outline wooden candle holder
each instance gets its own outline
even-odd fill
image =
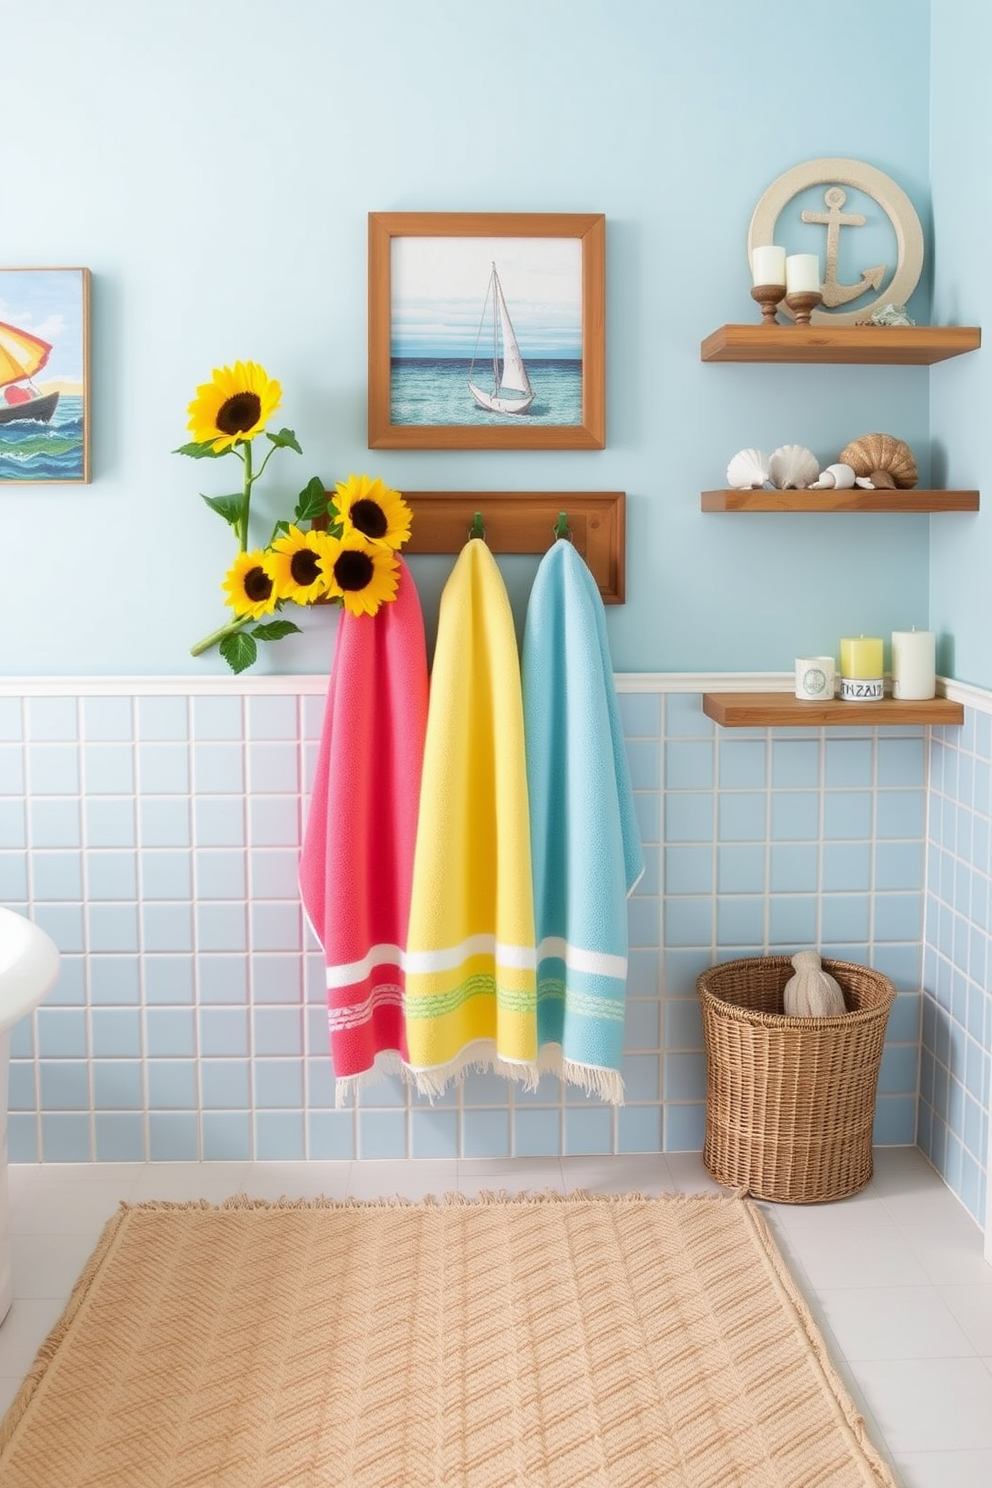
[[[760,305],[763,325],[777,324],[777,307],[785,295],[785,285],[755,285],[750,292],[752,298]]]
[[[797,291],[785,294],[785,303],[793,313],[796,325],[809,325],[812,311],[823,301],[823,294],[819,291]]]

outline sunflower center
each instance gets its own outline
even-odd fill
[[[334,563],[334,576],[339,587],[344,591],[360,591],[367,587],[373,578],[374,570],[373,560],[365,553],[351,548],[341,553]]]
[[[303,548],[294,552],[290,562],[290,571],[293,581],[301,587],[308,587],[316,582],[322,571],[316,555],[310,548]]]
[[[353,526],[370,538],[380,539],[388,529],[388,522],[382,507],[371,498],[362,498],[355,502],[350,509],[350,515]]]
[[[255,603],[267,601],[271,595],[273,586],[271,579],[262,566],[255,566],[246,572],[243,581],[244,592],[248,599]]]
[[[233,435],[245,432],[257,425],[261,412],[261,400],[256,393],[249,391],[241,391],[225,400],[217,413],[216,422],[217,428],[225,435]]]

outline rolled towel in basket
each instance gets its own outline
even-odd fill
[[[810,1017],[828,1017],[840,1015],[847,1011],[843,993],[837,980],[823,968],[819,954],[814,951],[802,951],[790,958],[795,971],[783,990],[784,1011],[787,1016]]]

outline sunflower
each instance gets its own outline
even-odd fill
[[[383,545],[367,542],[360,533],[354,532],[345,538],[328,537],[329,579],[327,592],[330,597],[339,599],[345,608],[355,615],[367,614],[374,615],[382,603],[395,600],[399,581],[399,565],[392,551]]]
[[[298,604],[310,604],[328,589],[328,574],[335,555],[331,546],[333,540],[325,532],[312,530],[305,533],[294,525],[290,525],[285,535],[275,540],[268,555],[268,570],[272,576],[278,599],[290,600]]]
[[[371,479],[365,475],[351,475],[346,482],[337,483],[334,503],[342,528],[342,536],[346,538],[355,533],[361,533],[369,542],[380,543],[393,550],[399,549],[410,537],[411,513],[400,493],[386,486],[380,478]]]
[[[271,555],[261,550],[239,553],[225,577],[222,587],[228,596],[226,601],[234,610],[238,618],[258,619],[274,610],[279,598],[270,568]]]
[[[280,405],[282,392],[280,382],[270,379],[259,363],[238,361],[233,367],[214,368],[211,382],[198,386],[196,397],[188,406],[189,421],[187,426],[197,443],[210,443],[215,453],[222,453],[239,442],[249,441],[262,431],[267,421]]]

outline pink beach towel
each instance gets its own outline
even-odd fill
[[[402,958],[406,941],[427,709],[428,677],[423,616],[416,587],[403,560],[396,600],[383,604],[374,616],[354,616],[345,611],[340,617],[324,721],[300,863],[300,883],[304,909],[323,950],[326,969],[330,1042],[339,1105],[361,1083],[405,1061]]]

